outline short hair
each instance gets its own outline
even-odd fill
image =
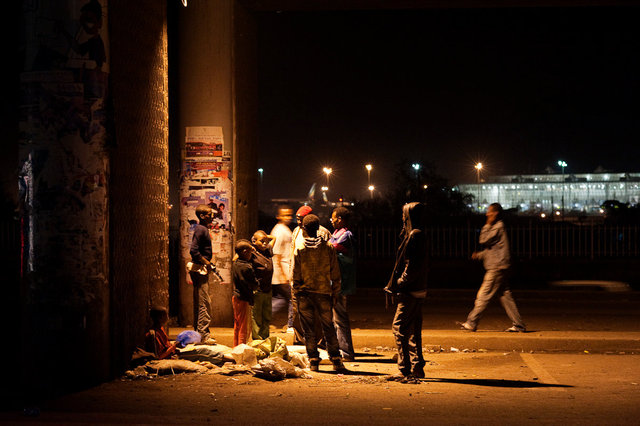
[[[196,209],[196,216],[200,219],[202,215],[203,215],[211,211],[211,207],[210,206],[205,204],[200,204],[202,205],[198,205]]]
[[[316,215],[312,214],[307,214],[304,218],[302,222],[302,225],[305,230],[311,235],[309,236],[316,236],[318,230],[320,225],[319,220],[319,219]]]
[[[155,306],[150,309],[150,316],[154,324],[158,324],[162,318],[167,317],[168,317],[168,314],[167,309],[161,306]]]
[[[495,202],[495,203],[490,204],[489,208],[490,207],[493,207],[497,212],[497,220],[501,220],[503,219],[504,211],[500,203]]]
[[[350,219],[351,215],[351,214],[350,210],[342,206],[335,208],[332,212],[336,214],[336,216],[340,218],[344,221],[348,223]]]
[[[261,230],[259,230],[255,232],[251,238],[251,243],[254,243],[262,238],[267,235],[265,231]]]
[[[252,250],[252,246],[250,242],[249,241],[245,239],[240,239],[242,240],[238,240],[235,246],[235,253],[239,255],[243,252],[247,250]]]

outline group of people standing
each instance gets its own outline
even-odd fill
[[[248,341],[250,335],[254,339],[268,339],[273,311],[283,308],[287,310],[286,332],[294,334],[294,343],[305,344],[312,371],[318,371],[320,360],[318,346],[324,344],[335,371],[345,370],[343,361],[353,361],[355,357],[346,298],[355,291],[354,236],[348,228],[351,212],[342,206],[334,209],[331,216],[332,232],[323,227],[310,206],[301,206],[294,215],[298,225],[292,232],[289,226],[293,218],[293,210],[287,207],[278,209],[277,223],[269,234],[261,230],[256,231],[250,240],[242,239],[236,243],[232,270],[234,325],[234,346]],[[403,228],[393,270],[385,290],[397,303],[392,329],[396,341],[400,374],[391,378],[407,383],[417,382],[424,377],[424,359],[422,353],[422,305],[427,293],[428,247],[424,226],[425,204],[414,202],[403,205],[402,215]],[[463,330],[475,331],[484,310],[492,298],[500,292],[500,300],[513,324],[506,332],[522,332],[526,330],[508,286],[506,278],[510,263],[508,242],[502,219],[502,207],[496,202],[488,208],[486,222],[480,233],[480,249],[471,256],[483,261],[486,272],[473,308],[465,322],[459,324]],[[208,205],[201,205],[196,211],[200,224],[195,228],[191,250],[194,267],[190,273],[194,286],[194,321],[204,343],[216,343],[209,333],[210,307],[206,277],[201,270],[211,268],[211,246],[207,228],[213,213]]]

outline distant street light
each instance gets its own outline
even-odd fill
[[[260,183],[262,183],[263,176],[264,170],[263,168],[258,168],[258,172],[260,176]]]
[[[562,160],[560,160],[556,163],[561,167],[562,171],[562,196],[561,200],[562,212],[562,216],[564,220],[565,206],[564,202],[565,184],[565,180],[564,175],[565,167],[567,167],[567,163]]]
[[[418,174],[421,167],[422,166],[418,163],[413,163],[412,166],[413,170],[414,168],[416,180],[418,180]]]
[[[370,197],[373,198],[373,192],[375,188],[374,185],[370,185],[369,184],[368,189],[370,192]]]
[[[323,171],[326,175],[327,184],[327,188],[329,185],[329,177],[332,172],[332,168],[326,167],[325,168],[324,166]]]
[[[366,164],[365,167],[367,171],[368,180],[368,184],[370,187],[371,183],[370,178],[371,174],[372,166],[371,164]]]
[[[322,186],[321,189],[324,193],[325,192],[329,190],[329,187],[327,186]]]
[[[474,167],[476,170],[477,175],[478,195],[478,204],[477,202],[478,207],[478,211],[480,211],[481,194],[480,177],[480,171],[482,170],[483,166],[481,162],[478,162]]]

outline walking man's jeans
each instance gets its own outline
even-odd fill
[[[194,324],[194,329],[201,334],[202,340],[203,341],[207,340],[210,336],[211,316],[211,301],[209,291],[208,275],[203,275],[196,272],[190,272],[190,277],[193,283]]]
[[[353,358],[355,354],[353,346],[349,317],[347,309],[347,295],[338,295],[336,302],[333,307],[333,319],[336,331],[340,352],[343,357]]]
[[[512,323],[515,327],[524,329],[525,325],[523,322],[506,280],[508,271],[507,269],[486,270],[483,282],[478,292],[475,300],[474,307],[469,314],[466,322],[475,329],[482,316],[483,312],[493,297],[502,289],[502,294],[500,298],[501,303]]]
[[[291,286],[288,282],[283,284],[272,284],[272,312],[279,312],[283,307],[283,303],[287,310],[287,327],[294,327],[294,321],[292,295]]]
[[[272,317],[272,293],[270,292],[266,293],[259,291],[254,294],[254,303],[252,311],[252,336],[254,340],[261,339],[263,340],[268,338],[270,333],[269,329]]]
[[[321,323],[322,329],[327,346],[327,351],[331,359],[340,358],[338,342],[332,319],[332,302],[330,294],[326,294],[301,291],[296,294],[297,308],[302,328],[304,333],[306,349],[309,359],[319,359],[319,352],[317,348],[317,341],[319,336],[315,335],[314,326],[315,312]]]
[[[398,350],[398,366],[401,373],[406,376],[410,374],[422,374],[425,363],[422,353],[422,307],[424,298],[416,298],[409,294],[399,293],[397,297],[398,302],[392,328]]]

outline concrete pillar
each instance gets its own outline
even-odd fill
[[[22,256],[23,343],[24,388],[29,395],[47,394],[105,380],[109,372],[109,309],[109,256],[108,247],[109,159],[106,147],[108,122],[107,102],[109,65],[107,2],[69,1],[62,3],[50,0],[30,3],[24,10],[25,28],[25,61],[21,75],[22,103],[19,180],[24,244]]]
[[[111,245],[111,315],[113,350],[111,351],[112,369],[116,374],[126,367],[136,346],[142,346],[145,332],[150,326],[149,310],[154,304],[168,308],[168,201],[168,129],[168,77],[167,12],[165,3],[154,0],[141,0],[134,2],[123,0],[110,0],[112,62],[111,70],[113,115],[113,142],[110,147],[111,159],[110,183],[111,187],[110,213],[111,217],[110,237]]]
[[[213,315],[214,325],[232,326],[233,318],[231,303],[230,263],[233,245],[238,238],[248,238],[257,226],[257,185],[256,134],[255,130],[257,95],[257,83],[255,64],[255,24],[251,12],[247,10],[237,1],[225,0],[213,2],[205,0],[190,0],[186,8],[180,8],[176,53],[177,73],[177,84],[173,87],[177,97],[175,109],[176,115],[173,142],[184,146],[187,129],[198,127],[221,127],[224,138],[224,151],[231,154],[232,165],[231,172],[232,188],[230,194],[233,232],[223,236],[223,244],[227,244],[217,256],[217,265],[223,276],[225,283],[212,282]],[[188,214],[184,213],[187,202],[196,203],[210,192],[204,191],[190,191],[183,181],[180,197],[173,198],[175,204],[180,203],[182,215],[172,214],[172,220],[179,221],[181,253],[181,261],[177,263],[180,277],[180,308],[179,317],[182,324],[193,324],[193,310],[192,287],[189,283],[184,265],[190,260],[185,246],[190,242],[186,220],[196,220],[191,205]],[[218,244],[214,244],[214,256],[220,248]],[[184,163],[179,166],[184,170]]]

